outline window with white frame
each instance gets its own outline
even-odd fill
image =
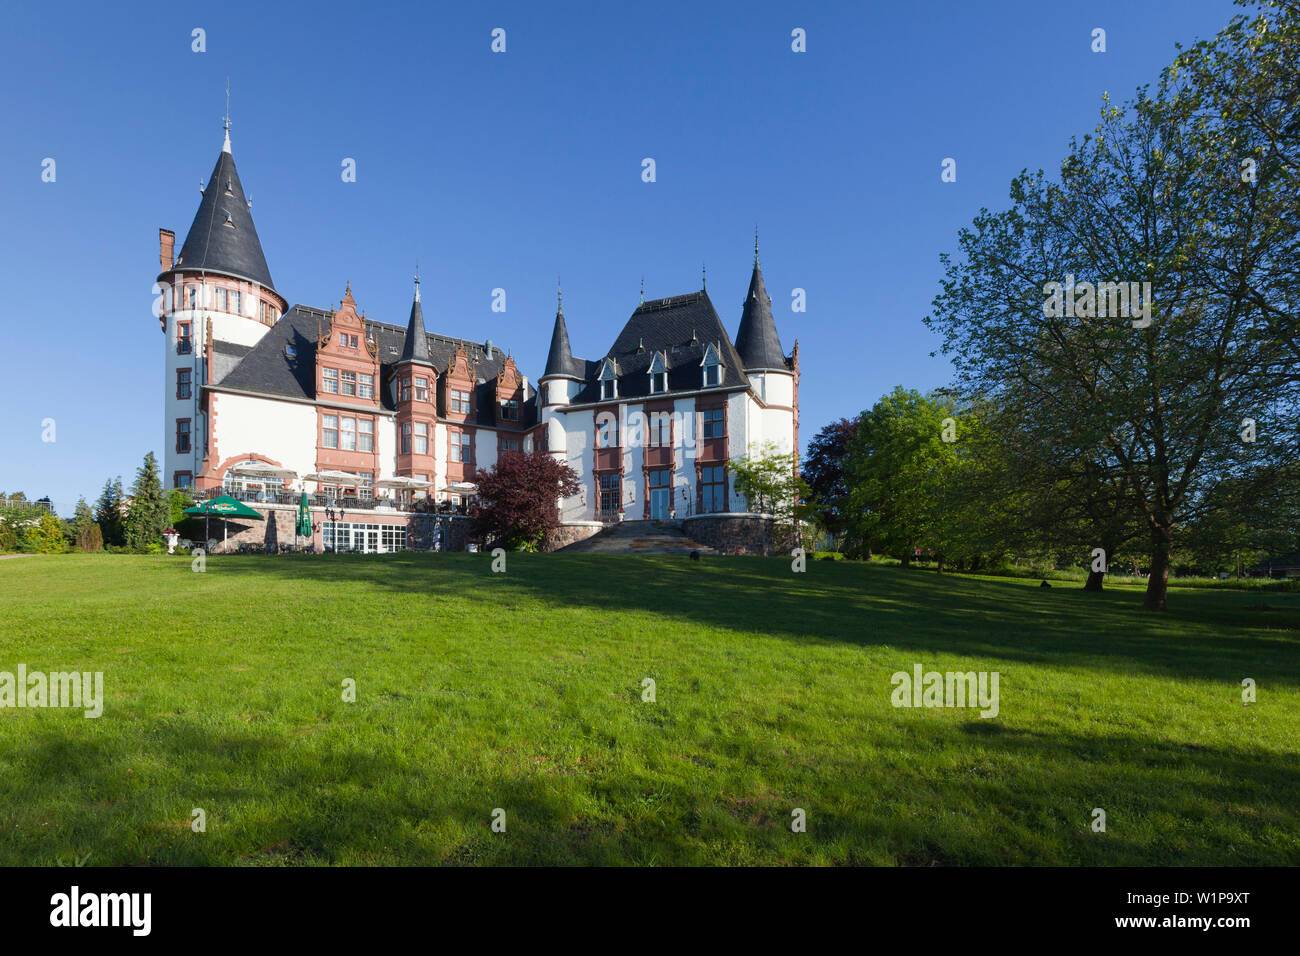
[[[322,386],[324,392],[332,394],[338,394],[339,390],[339,370],[326,367],[322,369]]]
[[[414,430],[414,453],[420,455],[428,455],[428,424],[424,422],[413,422]]]
[[[666,362],[661,354],[656,353],[653,358],[649,369],[650,385],[651,394],[667,392],[667,375]]]
[[[343,416],[340,420],[340,450],[356,450],[356,419]]]
[[[725,436],[725,429],[724,408],[717,408],[701,410],[702,432],[702,438],[720,438]]]
[[[341,374],[341,381],[340,394],[345,396],[356,397],[356,372],[344,370]]]
[[[414,378],[415,387],[415,401],[426,402],[429,400],[428,378],[418,376]]]
[[[358,450],[364,452],[374,452],[374,420],[361,418],[357,420]]]
[[[332,415],[322,415],[322,446],[325,448],[337,449],[339,446],[339,420],[338,416]]]
[[[358,397],[369,399],[374,398],[374,376],[371,374],[358,374]]]
[[[470,396],[468,392],[453,389],[450,392],[450,411],[453,413],[469,413],[470,409]]]

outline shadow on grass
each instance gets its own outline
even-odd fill
[[[871,762],[822,761],[775,793],[763,781],[741,786],[707,770],[673,779],[619,766],[565,777],[539,772],[504,777],[468,766],[454,790],[403,755],[340,747],[319,761],[281,737],[216,732],[191,719],[166,719],[149,731],[150,752],[164,762],[193,768],[182,786],[162,795],[145,780],[130,781],[123,739],[71,742],[54,727],[43,729],[15,749],[26,790],[48,796],[40,811],[12,805],[1,812],[0,864],[42,864],[89,852],[94,864],[208,864],[287,865],[375,861],[417,864],[668,864],[786,862],[927,865],[1018,864],[1297,864],[1300,852],[1294,796],[1300,786],[1300,768],[1293,757],[1221,748],[1186,748],[1113,735],[1090,737],[970,724],[979,740],[966,747],[950,722],[901,714],[874,731],[891,747]],[[196,834],[188,828],[192,805],[206,808],[209,830]],[[795,805],[808,811],[808,833],[790,833],[790,811]],[[1089,827],[1095,806],[1107,811],[1107,833],[1093,833]],[[757,744],[763,766],[783,760],[775,745]],[[939,753],[940,763],[906,770],[917,753]],[[493,809],[506,810],[506,833],[491,832]]]
[[[506,574],[491,573],[491,555],[404,554],[387,556],[210,557],[208,573],[355,586],[377,593],[440,601],[469,599],[483,603],[486,611],[525,597],[559,607],[581,607],[608,614],[622,626],[629,616],[643,622],[645,613],[705,626],[762,633],[802,641],[892,647],[916,652],[995,657],[1016,661],[1238,683],[1244,675],[1274,684],[1300,684],[1300,596],[1270,596],[1270,610],[1260,610],[1257,594],[1205,590],[1177,592],[1171,601],[1175,610],[1162,614],[1143,611],[1135,591],[1112,591],[1098,595],[1067,588],[1040,589],[1018,582],[968,578],[842,562],[810,562],[806,573],[793,574],[786,559],[714,558],[696,563],[676,556],[509,555]]]

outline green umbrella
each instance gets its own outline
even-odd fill
[[[207,534],[207,517],[214,515],[223,518],[223,543],[226,536],[226,529],[224,519],[232,517],[253,518],[263,520],[264,516],[259,512],[245,505],[229,495],[223,495],[216,498],[202,502],[184,511],[183,514],[192,515],[203,515],[205,519],[205,538]]]
[[[309,508],[309,503],[307,493],[303,491],[300,498],[296,528],[295,532],[297,536],[311,538],[312,531]]]

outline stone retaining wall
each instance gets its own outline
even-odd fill
[[[705,514],[682,519],[682,527],[687,536],[698,543],[728,554],[735,554],[738,548],[743,548],[745,554],[771,555],[777,553],[777,542],[774,537],[774,520],[771,516],[755,514]]]

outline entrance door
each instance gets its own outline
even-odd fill
[[[669,516],[671,490],[667,488],[651,488],[650,493],[650,508],[651,518],[657,520],[667,520]]]

